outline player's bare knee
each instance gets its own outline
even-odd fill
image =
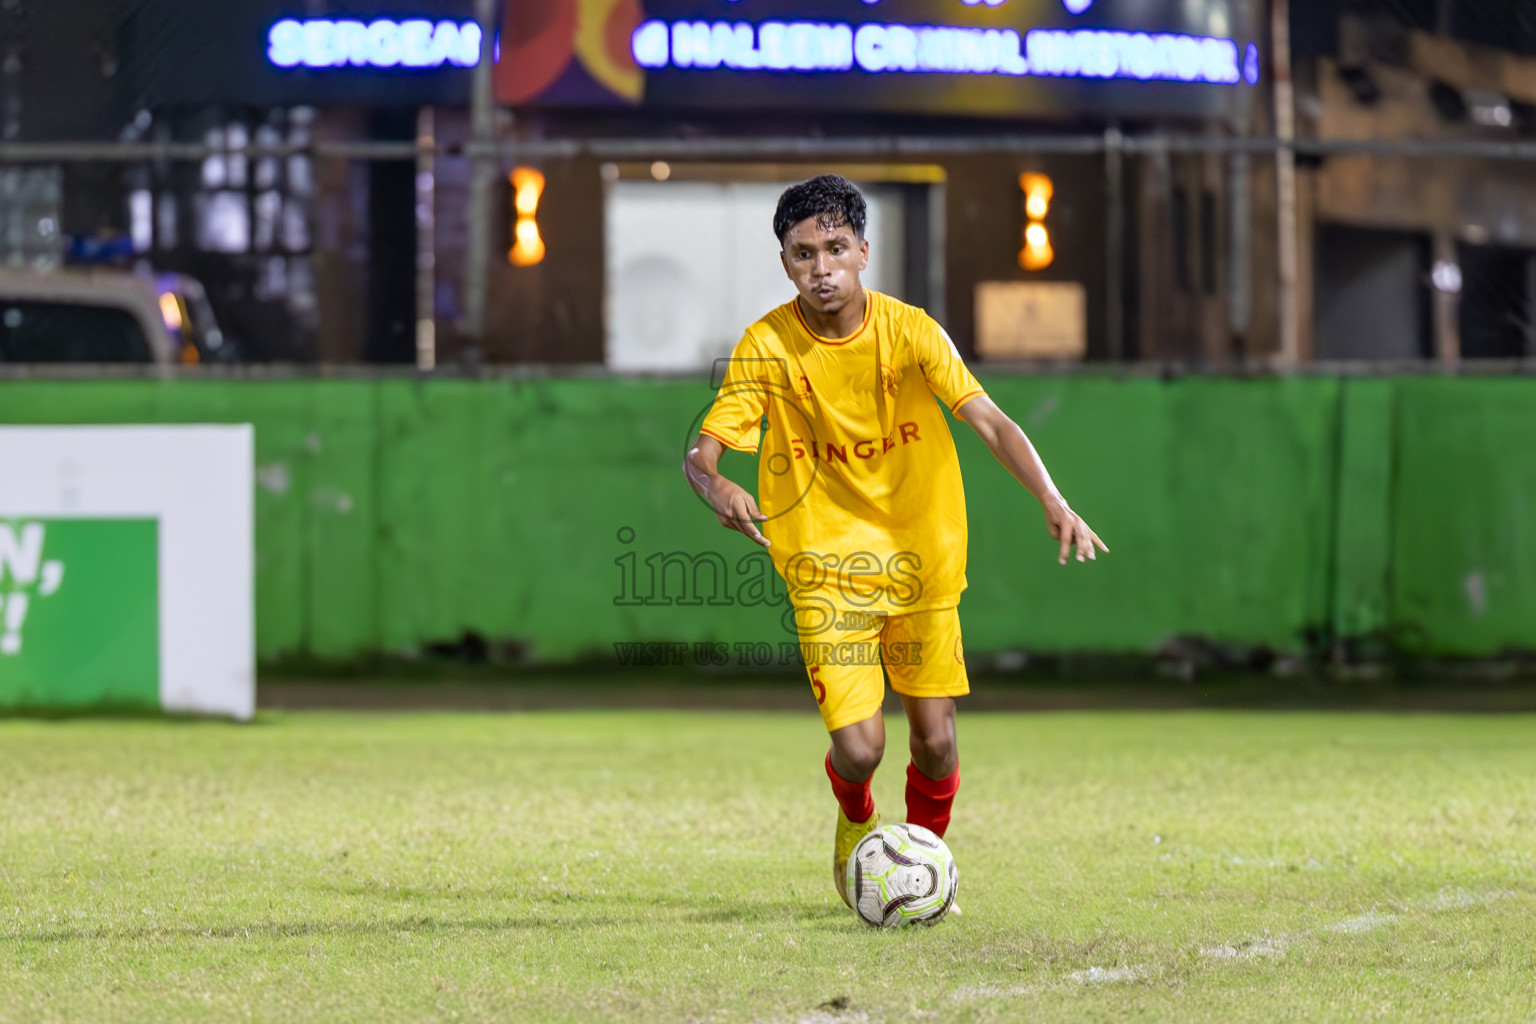
[[[912,761],[919,771],[931,778],[942,778],[954,771],[957,760],[955,753],[955,730],[951,722],[929,723],[929,728],[921,728],[914,723],[909,743],[912,753]]]
[[[861,782],[873,775],[881,762],[884,751],[884,736],[871,736],[853,733],[834,737],[834,768],[843,777],[852,782]]]
[[[879,766],[883,758],[884,748],[884,738],[872,741],[860,741],[851,752],[849,759],[861,773],[866,776],[872,775]]]
[[[936,765],[954,760],[955,750],[955,738],[954,729],[937,729],[931,732],[920,732],[914,729],[911,742],[912,758],[920,769],[926,765]]]

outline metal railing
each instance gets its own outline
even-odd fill
[[[1092,155],[1115,151],[1130,155],[1171,153],[1272,155],[1287,150],[1304,157],[1356,156],[1536,161],[1536,141],[1472,139],[1298,139],[1288,142],[1269,137],[1192,136],[1161,133],[1122,135],[1112,130],[1093,134],[1003,134],[981,135],[711,138],[707,139],[639,138],[504,140],[489,144],[470,141],[458,144],[359,141],[244,147],[240,154],[252,158],[300,155],[360,161],[411,161],[423,154],[504,159],[570,159],[582,156],[611,161],[650,159],[729,159],[861,157],[906,158],[976,154],[1058,155]],[[191,162],[229,154],[229,149],[198,143],[89,141],[67,142],[26,142],[0,141],[0,164],[94,162],[98,163]]]

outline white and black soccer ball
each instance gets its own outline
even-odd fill
[[[875,927],[899,927],[917,923],[935,924],[952,908],[958,889],[958,871],[952,853],[942,839],[927,828],[902,822],[877,829],[862,838],[849,858],[845,883],[849,901],[861,919]]]

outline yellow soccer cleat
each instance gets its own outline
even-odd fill
[[[867,822],[853,824],[839,808],[834,844],[834,884],[844,902],[851,907],[846,890],[846,870],[848,861],[859,841],[881,825],[878,812],[873,813]]]

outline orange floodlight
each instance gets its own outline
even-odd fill
[[[530,266],[541,262],[545,255],[545,245],[540,235],[536,219],[537,209],[545,184],[545,176],[536,169],[519,167],[513,170],[509,176],[512,191],[513,207],[516,217],[512,232],[512,246],[508,254],[508,261],[515,266]]]
[[[1019,264],[1023,269],[1033,271],[1048,267],[1054,259],[1054,253],[1047,228],[1043,222],[1048,213],[1051,200],[1054,194],[1053,182],[1047,175],[1026,171],[1019,176],[1019,186],[1023,194],[1026,225],[1024,232],[1024,244],[1018,255]]]

